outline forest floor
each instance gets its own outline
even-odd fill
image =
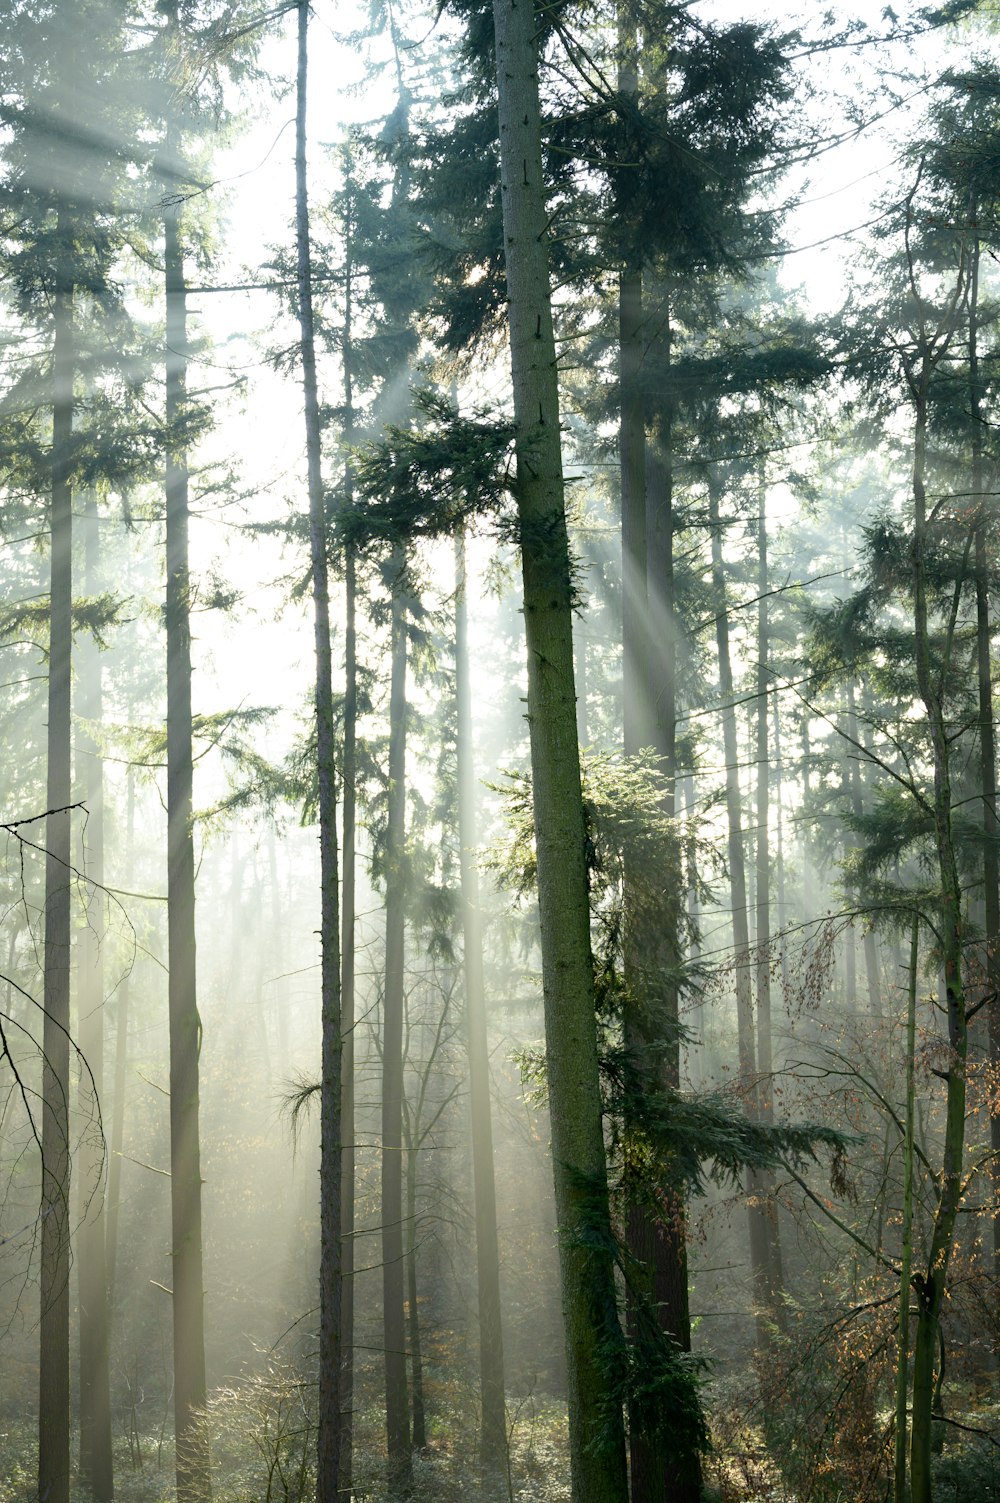
[[[860,1410],[847,1393],[833,1406],[820,1401],[809,1415],[790,1403],[780,1418],[764,1425],[753,1377],[736,1375],[711,1382],[705,1389],[714,1445],[704,1462],[705,1503],[885,1503],[892,1465],[891,1416],[888,1410]],[[429,1384],[428,1446],[414,1457],[413,1503],[561,1503],[570,1503],[565,1411],[559,1403],[536,1395],[511,1413],[511,1477],[493,1496],[483,1494],[476,1468],[476,1409],[464,1384],[442,1381]],[[209,1413],[213,1466],[213,1503],[312,1503],[315,1436],[309,1385],[286,1370],[250,1377],[214,1395]],[[947,1392],[935,1466],[935,1503],[1000,1503],[1000,1402],[985,1402],[970,1390]],[[167,1423],[153,1433],[128,1432],[127,1415],[116,1446],[116,1503],[170,1503],[174,1495],[171,1437]],[[0,1503],[33,1503],[37,1496],[34,1425],[8,1424],[0,1428]],[[384,1503],[383,1416],[373,1404],[357,1411],[354,1490],[355,1503]],[[90,1503],[84,1489],[73,1486],[73,1503]]]

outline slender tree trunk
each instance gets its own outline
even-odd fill
[[[357,652],[357,562],[349,543],[345,555],[345,680],[343,754],[343,836],[341,985],[342,1051],[342,1304],[341,1308],[340,1489],[350,1499],[353,1470],[354,1309],[354,1249],[356,1168],[355,1089],[356,862],[358,665]],[[354,441],[353,376],[353,209],[349,202],[345,225],[345,309],[342,350],[344,390],[344,442],[349,447]],[[352,467],[348,460],[345,475],[344,505],[350,508],[353,498]],[[349,156],[345,174],[348,186],[353,182]]]
[[[997,807],[996,744],[992,678],[992,634],[989,591],[988,506],[984,483],[982,397],[978,347],[979,312],[978,308],[980,248],[977,234],[973,241],[969,306],[969,393],[971,424],[972,488],[976,508],[975,565],[978,697],[980,741],[980,778],[982,790],[984,846],[983,850],[985,962],[987,994],[992,998],[987,1009],[991,1069],[995,1078],[1000,1069],[1000,844],[1000,824]],[[1000,1113],[995,1092],[990,1094],[990,1125],[994,1211],[991,1219],[994,1278],[1000,1281]]]
[[[843,931],[844,985],[844,1000],[847,1011],[855,1014],[857,1010],[857,954],[855,920],[853,914],[848,920]],[[850,798],[851,778],[850,769],[845,769],[841,787],[841,795],[846,798]],[[845,839],[840,845],[841,859],[846,859],[849,848]],[[854,898],[853,889],[849,887],[846,894],[849,907],[854,908]]]
[[[476,1237],[481,1405],[480,1456],[484,1481],[507,1479],[507,1439],[496,1198],[490,1094],[490,1078],[478,875],[472,728],[472,696],[469,658],[465,550],[464,537],[460,532],[455,539],[456,623],[457,775],[466,1024],[469,1059],[469,1080]]]
[[[109,1503],[114,1494],[110,1398],[108,1285],[106,1266],[105,1138],[100,1114],[104,1107],[104,792],[103,765],[97,739],[89,727],[100,724],[103,715],[102,670],[98,645],[93,639],[80,650],[79,695],[80,715],[88,724],[77,733],[78,783],[84,789],[87,814],[83,833],[87,887],[86,920],[78,939],[78,1039],[93,1087],[93,1121],[84,1132],[79,1155],[81,1222],[78,1238],[80,1411],[80,1479],[97,1503]],[[100,541],[96,501],[91,493],[85,500],[85,588],[90,597],[98,594]]]
[[[763,477],[758,489],[757,672],[757,699],[755,708],[756,814],[756,932],[757,1050],[762,1089],[761,1107],[764,1120],[773,1122],[773,1059],[771,1023],[770,812],[768,705],[770,688],[767,592],[769,587],[766,515],[766,481]]]
[[[413,1485],[406,1358],[402,1135],[403,1042],[405,933],[405,786],[407,633],[403,575],[405,563],[401,549],[396,549],[391,563],[392,589],[388,815],[385,892],[386,929],[383,1016],[382,1164],[381,1187],[383,1310],[387,1443],[390,1497],[407,1497]]]
[[[715,612],[726,775],[729,868],[734,944],[734,960],[740,1081],[748,1116],[759,1120],[761,1111],[754,1033],[747,887],[739,771],[739,754],[719,509],[718,479],[710,475],[708,486],[712,555],[713,603]],[[758,1349],[767,1350],[777,1313],[770,1252],[771,1231],[767,1209],[767,1187],[763,1175],[751,1169],[747,1174],[749,1235],[754,1308]]]
[[[343,845],[341,993],[342,1043],[342,1250],[341,1257],[342,1285],[341,1325],[340,1454],[341,1492],[350,1497],[353,1462],[354,1324],[354,1253],[356,1157],[355,1132],[355,997],[357,745],[357,699],[356,560],[349,550],[345,561],[346,583],[345,618],[345,688],[343,758]]]
[[[315,350],[306,144],[309,0],[299,0],[296,102],[296,215],[297,291],[306,445],[310,555],[314,624],[316,746],[320,859],[321,1016],[320,1307],[319,1405],[317,1460],[317,1503],[339,1503],[341,1485],[342,1299],[342,1035],[335,752],[328,565],[328,532],[321,462],[321,432]]]
[[[905,1078],[906,1085],[903,1173],[903,1210],[895,1401],[894,1457],[894,1503],[907,1503],[906,1475],[907,1404],[912,1252],[915,1075],[915,1029],[919,926],[919,920],[914,916],[912,927],[908,993]]]
[[[772,736],[775,766],[775,789],[777,852],[778,927],[780,938],[780,959],[783,996],[787,996],[788,981],[786,932],[788,924],[784,846],[783,767],[781,729],[777,695],[772,693]]]
[[[113,1310],[117,1261],[125,1103],[127,1074],[131,963],[127,963],[117,989],[114,1090],[108,1173],[106,1258],[109,1308]],[[135,802],[134,771],[130,765],[127,772],[126,813],[125,888],[132,891],[134,867],[134,824]]]
[[[756,743],[755,747],[757,823],[756,856],[756,942],[757,1058],[761,1084],[760,1107],[762,1121],[774,1125],[772,1007],[772,979],[770,883],[772,858],[770,840],[770,751],[768,731],[768,702],[772,687],[769,665],[768,593],[769,587],[766,506],[766,475],[762,475],[758,493],[758,582]],[[782,1333],[786,1329],[782,1254],[773,1171],[764,1170],[759,1175],[764,1201],[761,1211],[767,1217],[769,1265],[767,1290],[774,1318]]]
[[[70,1263],[69,1042],[70,1008],[71,814],[72,502],[71,482],[74,360],[73,285],[60,269],[54,301],[53,410],[51,468],[51,512],[50,637],[48,693],[44,972],[43,992],[42,1179],[40,1221],[39,1503],[69,1503],[69,1267]],[[61,214],[57,234],[65,244],[69,227]]]
[[[197,1004],[195,930],[195,869],[193,835],[193,795],[188,470],[186,455],[178,450],[172,436],[166,462],[166,553],[168,908],[171,1188],[176,1476],[179,1503],[201,1503],[211,1494],[207,1439],[199,1417],[206,1403],[199,1105],[199,1069],[201,1022]],[[168,433],[175,436],[185,417],[187,356],[186,295],[179,203],[169,200],[164,214],[166,291],[166,416]],[[178,25],[175,5],[170,24]]]
[[[924,370],[913,395],[916,412],[913,467],[914,524],[913,551],[914,628],[918,688],[928,720],[934,767],[933,815],[941,898],[939,937],[951,1058],[946,1071],[947,1090],[942,1168],[926,1271],[916,1276],[917,1314],[912,1385],[911,1444],[911,1503],[931,1503],[932,1489],[930,1466],[935,1389],[934,1372],[940,1340],[940,1323],[962,1190],[968,1041],[963,972],[962,894],[952,828],[950,725],[946,719],[942,685],[946,676],[932,668],[926,569],[927,519],[925,482],[928,390],[932,360],[925,355]]]
[[[503,217],[517,461],[516,494],[520,534],[528,672],[528,699],[553,1165],[567,1367],[571,1477],[574,1503],[626,1503],[627,1487],[623,1418],[612,1397],[621,1378],[622,1338],[616,1306],[597,1052],[595,1001],[573,669],[572,595],[561,458],[558,390],[547,253],[547,217],[542,169],[536,20],[533,5],[499,0],[494,6]]]
[[[424,1451],[427,1446],[420,1316],[418,1298],[417,1275],[417,1172],[419,1153],[419,1140],[409,1139],[406,1146],[406,1229],[405,1233],[407,1289],[407,1320],[411,1368],[412,1418],[412,1448],[417,1451]]]
[[[863,938],[866,982],[870,1013],[877,1018],[881,1012],[881,994],[876,938],[873,929],[867,926]],[[863,801],[860,753],[853,747],[849,775],[852,809],[855,819],[863,815]],[[857,713],[855,684],[853,678],[848,681],[848,734],[855,743],[864,744],[864,738],[860,735]]]

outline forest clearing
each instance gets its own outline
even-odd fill
[[[995,0],[813,7],[718,0],[342,0],[0,0],[0,741],[6,746],[0,926],[0,1503],[989,1503],[1000,1498],[1000,879],[995,692],[1000,564],[1000,18]]]

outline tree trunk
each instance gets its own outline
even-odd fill
[[[403,574],[405,562],[401,549],[395,550],[392,561],[392,618],[388,811],[385,892],[386,926],[383,1014],[382,1168],[381,1194],[384,1356],[386,1392],[386,1425],[390,1497],[407,1497],[413,1485],[406,1362],[402,1158],[402,1117],[405,926],[405,787],[407,634]]]
[[[623,1417],[614,1400],[622,1358],[622,1337],[617,1314],[597,1052],[595,1001],[573,667],[572,593],[561,459],[558,389],[547,254],[548,225],[542,170],[536,22],[533,5],[499,0],[494,6],[504,239],[517,455],[516,496],[519,520],[528,675],[528,700],[553,1166],[567,1365],[571,1477],[574,1503],[625,1503],[627,1491]]]
[[[649,464],[648,472],[657,489],[655,520],[649,518],[645,413],[639,382],[645,351],[642,273],[636,266],[620,273],[619,320],[621,406],[620,451],[622,508],[624,750],[627,757],[652,744],[660,755],[666,814],[674,814],[676,764],[676,641],[674,628],[672,479],[669,461]],[[625,883],[626,930],[624,968],[633,999],[624,1022],[624,1040],[638,1078],[650,1072],[650,1055],[656,1059],[651,1088],[677,1089],[680,1080],[679,1013],[676,985],[658,978],[675,972],[680,962],[678,883],[668,882],[667,903],[659,905],[655,927],[629,922],[630,889],[636,878],[626,862]],[[646,1286],[638,1297],[649,1301],[662,1334],[684,1352],[691,1349],[683,1198],[678,1186],[667,1186],[671,1215],[654,1218],[642,1191],[627,1207],[626,1240],[637,1267],[644,1271]],[[657,1415],[650,1415],[648,1402],[633,1403],[629,1427],[631,1503],[653,1503],[668,1496],[675,1503],[697,1500],[702,1489],[698,1451],[677,1444],[669,1455],[654,1432]],[[665,625],[661,639],[654,641],[650,599],[656,593]],[[630,1334],[634,1341],[641,1318],[631,1291],[627,1299]],[[636,92],[635,71],[624,64],[618,77],[623,91]],[[679,878],[680,852],[664,853],[664,861],[672,863]],[[669,324],[662,336],[669,354]]]
[[[992,680],[992,636],[989,592],[988,507],[984,481],[982,399],[978,350],[980,245],[977,234],[973,240],[969,305],[969,393],[971,424],[972,490],[976,508],[975,565],[978,696],[980,740],[980,780],[982,789],[984,846],[983,850],[985,967],[987,994],[992,998],[987,1009],[991,1074],[995,1080],[1000,1072],[1000,848],[1000,824],[997,807],[996,748]],[[990,1093],[991,1174],[993,1189],[992,1243],[994,1279],[1000,1279],[1000,1128],[1000,1111],[995,1092]]]
[[[951,1057],[946,1073],[947,1091],[942,1168],[926,1272],[916,1276],[917,1311],[912,1387],[911,1436],[911,1503],[931,1503],[932,1422],[935,1392],[934,1367],[940,1340],[940,1322],[961,1195],[965,1133],[967,1029],[963,973],[962,894],[952,829],[950,725],[946,718],[942,689],[945,675],[932,668],[926,573],[927,523],[925,479],[927,431],[927,391],[932,361],[927,353],[919,384],[913,392],[916,412],[913,467],[914,524],[913,569],[915,648],[918,688],[928,720],[934,767],[933,811],[941,905],[938,931]]]
[[[70,473],[72,445],[74,352],[73,285],[60,268],[54,301],[53,412],[51,467],[51,514],[50,637],[48,687],[46,860],[43,1006],[42,1169],[40,1224],[39,1503],[69,1503],[69,1297],[70,1229],[69,1079],[71,854],[71,709],[72,607],[72,491]],[[70,233],[61,213],[57,233],[63,243]]]
[[[915,1029],[919,928],[919,921],[915,916],[912,925],[908,993],[906,1059],[905,1079],[906,1084],[903,1173],[903,1210],[895,1401],[894,1464],[894,1503],[907,1503],[906,1482],[907,1400],[912,1253],[915,1077]]]
[[[481,1403],[480,1458],[484,1481],[507,1481],[507,1439],[497,1220],[490,1091],[490,1078],[478,875],[472,725],[472,697],[469,658],[465,552],[464,537],[460,532],[455,538],[456,628],[457,774],[466,1024],[469,1059],[469,1087],[475,1210]]]
[[[341,1139],[343,1144],[341,1230],[342,1304],[341,1308],[340,1463],[341,1492],[350,1497],[353,1460],[354,1318],[354,1212],[356,1169],[355,1123],[355,940],[356,928],[357,684],[356,561],[350,550],[346,558],[344,735],[343,740],[343,796],[342,951],[341,959],[342,1109]]]
[[[105,1144],[101,1114],[105,1105],[104,1084],[104,793],[103,766],[99,745],[89,725],[99,725],[103,715],[102,671],[99,646],[93,639],[80,650],[79,695],[80,715],[88,724],[77,733],[78,784],[84,788],[86,819],[83,834],[87,883],[86,920],[78,939],[78,1038],[93,1088],[93,1121],[85,1130],[79,1156],[81,1223],[78,1238],[80,1404],[80,1479],[97,1503],[110,1503],[114,1493],[113,1477],[109,1361],[109,1319],[104,1182]],[[90,597],[99,593],[99,521],[95,499],[91,493],[85,500],[85,589]]]
[[[421,1335],[417,1280],[417,1171],[420,1140],[410,1137],[406,1146],[406,1230],[405,1234],[407,1290],[407,1320],[411,1369],[412,1420],[412,1448],[423,1452],[427,1446]]]
[[[166,545],[168,920],[172,1264],[173,1272],[174,1404],[178,1503],[202,1503],[210,1494],[209,1454],[201,1414],[206,1402],[199,1107],[199,1066],[201,1031],[196,985],[191,676],[190,587],[188,552],[188,470],[186,456],[176,448],[176,435],[186,415],[186,290],[180,231],[180,203],[169,199],[164,213],[166,293],[166,419],[170,442],[166,462]],[[170,24],[178,24],[175,5]]]
[[[771,913],[770,896],[771,860],[770,831],[770,753],[768,729],[768,705],[772,686],[769,664],[768,594],[769,588],[766,506],[766,474],[762,474],[758,494],[758,579],[756,743],[755,747],[757,822],[756,857],[756,942],[757,1058],[761,1087],[759,1102],[762,1121],[774,1125],[773,1082]],[[783,1265],[773,1170],[763,1170],[759,1176],[763,1199],[761,1213],[767,1218],[768,1242],[768,1295],[772,1314],[780,1331],[785,1332]]]
[[[340,1485],[342,1494],[351,1497],[353,1466],[354,1313],[354,1247],[356,1167],[355,1088],[356,862],[358,663],[357,654],[357,562],[351,546],[347,545],[345,557],[345,679],[343,747],[343,860],[341,913],[342,1159],[341,1267],[342,1271],[340,1419]],[[344,230],[345,250],[345,310],[342,348],[345,414],[343,436],[348,449],[354,440],[353,379],[353,284],[351,207],[349,203]],[[348,459],[345,475],[344,507],[350,507],[353,499],[352,469]],[[350,186],[350,160],[345,175]]]
[[[874,931],[867,926],[863,938],[863,947],[869,1007],[872,1016],[878,1017],[881,1012],[880,982],[876,939]],[[855,746],[849,754],[851,758],[849,778],[853,813],[856,819],[863,815],[863,801],[860,753]],[[847,684],[848,702],[848,733],[854,743],[864,744],[858,725],[855,684],[852,677]]]
[[[109,1308],[113,1310],[117,1261],[125,1098],[126,1094],[131,966],[128,962],[117,988],[114,1090],[108,1173],[106,1258]],[[135,789],[133,768],[129,766],[127,774],[125,870],[125,886],[128,891],[133,888]]]
[[[720,521],[718,480],[710,473],[708,487],[712,556],[713,604],[715,613],[726,776],[729,869],[734,945],[734,964],[737,1011],[739,1079],[748,1116],[759,1120],[761,1113],[754,1033],[747,888],[739,772],[739,755]],[[747,1170],[749,1238],[757,1348],[765,1351],[770,1345],[777,1304],[770,1251],[771,1233],[767,1208],[767,1185],[759,1171]]]
[[[321,464],[321,433],[315,351],[306,144],[309,0],[299,0],[296,102],[296,219],[297,291],[306,445],[310,555],[314,624],[316,745],[320,860],[321,1019],[320,1289],[319,1412],[317,1454],[317,1503],[339,1503],[341,1485],[342,1297],[342,1037],[335,754],[326,511]]]
[[[778,929],[780,938],[780,960],[783,996],[787,998],[788,980],[786,932],[788,925],[784,848],[783,779],[783,762],[780,719],[777,695],[772,693],[772,737],[775,766],[775,787],[777,854]]]

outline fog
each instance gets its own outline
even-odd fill
[[[362,7],[12,2],[0,8],[0,460],[0,680],[5,798],[0,859],[0,1503],[336,1503],[701,1503],[926,1503],[1000,1496],[997,1372],[1000,918],[995,767],[998,64],[993,9],[694,5]]]

